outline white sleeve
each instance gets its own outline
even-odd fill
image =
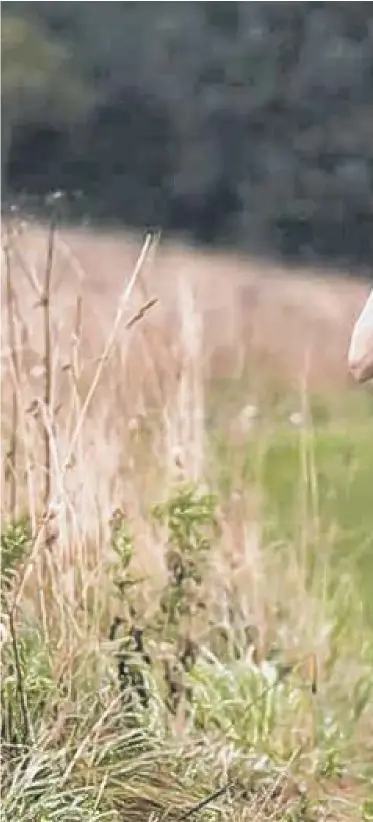
[[[356,323],[352,334],[348,356],[348,363],[349,369],[352,375],[357,382],[363,383],[372,378],[373,378],[373,289]]]

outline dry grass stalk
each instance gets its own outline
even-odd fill
[[[18,441],[18,399],[16,385],[19,384],[19,367],[16,342],[15,313],[14,294],[12,284],[12,273],[11,252],[10,248],[11,240],[11,229],[8,225],[6,233],[6,240],[4,246],[4,252],[6,264],[6,297],[8,324],[8,343],[15,384],[14,383],[12,388],[11,409],[11,433],[9,450],[7,455],[10,490],[9,509],[11,520],[15,523],[17,515],[17,488],[18,484],[17,475]]]
[[[142,249],[129,281],[124,289],[120,298],[116,316],[110,333],[107,340],[89,389],[76,426],[70,441],[68,451],[65,460],[65,470],[70,461],[91,402],[99,382],[103,369],[109,358],[115,343],[116,337],[124,314],[142,268],[152,244],[152,236],[148,235],[145,241]],[[138,319],[141,319],[142,315],[140,312]]]
[[[51,420],[51,398],[52,376],[51,341],[51,320],[50,316],[51,306],[51,286],[55,240],[55,233],[56,225],[55,216],[53,216],[50,225],[49,229],[43,294],[41,300],[41,304],[43,311],[44,335],[44,410],[48,420]],[[48,511],[51,493],[51,447],[49,426],[43,425],[44,447],[44,470],[45,474],[44,495],[44,513]]]

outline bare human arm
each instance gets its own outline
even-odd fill
[[[357,382],[364,383],[373,378],[373,290],[372,290],[362,311],[355,324],[351,338],[348,356],[348,365],[350,373]]]

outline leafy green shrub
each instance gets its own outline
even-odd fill
[[[1,565],[2,589],[6,590],[10,584],[14,574],[26,558],[31,548],[32,539],[29,519],[25,517],[14,523],[9,523],[2,528],[1,539]]]
[[[161,601],[161,606],[167,626],[175,626],[182,615],[191,614],[194,608],[199,606],[198,593],[203,580],[203,573],[212,544],[219,534],[219,529],[216,511],[217,507],[216,497],[212,494],[189,485],[181,485],[173,496],[163,504],[154,505],[152,513],[155,520],[166,528],[168,584]]]

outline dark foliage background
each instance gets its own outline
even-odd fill
[[[153,225],[207,243],[232,245],[250,251],[306,261],[322,260],[359,269],[371,265],[373,242],[373,5],[369,3],[144,2],[3,2],[2,7],[2,134],[3,204],[21,195],[38,204],[50,190],[68,191],[68,216],[141,227]]]

